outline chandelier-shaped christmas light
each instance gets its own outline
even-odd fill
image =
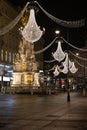
[[[41,31],[40,28],[37,24],[35,18],[35,11],[32,7],[30,10],[30,13],[28,21],[23,30],[21,30],[21,32],[26,41],[33,43],[39,40],[41,37],[43,33],[42,29]]]
[[[67,66],[65,67],[69,68],[67,67],[71,68],[72,66],[72,62],[70,60],[68,56],[68,53],[65,53],[66,58],[64,62],[62,62],[63,66]]]
[[[65,57],[65,55],[61,47],[61,41],[58,41],[58,45],[57,50],[53,53],[52,54],[55,60],[59,61],[59,62],[63,60]]]
[[[71,74],[72,73],[76,73],[78,70],[75,66],[74,62],[72,62],[72,67],[70,69]]]
[[[59,70],[58,72],[57,65],[53,73],[55,75],[53,76],[58,76],[59,74]]]
[[[68,69],[65,63],[64,66],[64,67],[62,71],[65,75],[66,74],[68,73]]]
[[[74,62],[72,62],[69,60],[68,53],[65,53],[66,57],[65,61],[62,63],[64,67],[62,71],[64,74],[67,74],[69,70],[71,73],[76,73],[78,69],[76,68]]]

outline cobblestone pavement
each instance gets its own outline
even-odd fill
[[[71,101],[69,102],[67,102],[67,93],[61,93],[54,95],[38,95],[18,94],[20,95],[16,94],[12,95],[13,94],[0,94],[0,130],[87,130],[87,96],[82,96],[82,94],[76,92],[72,92],[71,94],[70,92]]]

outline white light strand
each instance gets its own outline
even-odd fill
[[[0,35],[3,35],[11,30],[19,21],[23,15],[29,3],[28,1],[24,8],[17,17],[13,20],[11,21],[13,22],[11,22],[6,26],[2,28],[0,28]]]
[[[59,24],[66,27],[72,27],[70,28],[75,27],[81,27],[85,25],[85,20],[84,19],[77,21],[72,21],[74,22],[69,21],[71,22],[67,21],[61,20],[57,18],[56,18],[50,14],[45,11],[39,4],[39,3],[35,1],[44,13],[54,21]],[[19,15],[6,26],[2,28],[0,28],[0,36],[3,35],[11,30],[19,21],[23,15],[28,5],[32,3],[31,2],[27,2],[27,3],[24,8]],[[86,51],[87,51],[87,50],[86,49]]]
[[[53,60],[47,61],[43,61],[49,63],[57,61],[55,59]]]
[[[81,64],[76,60],[75,61],[79,66],[87,69],[87,67]]]
[[[87,61],[87,59],[85,58],[80,57],[74,54],[73,52],[69,51],[72,55],[79,59]]]
[[[41,50],[33,52],[35,53],[33,54],[38,54],[43,52],[47,50],[55,41],[58,37],[56,37],[48,46]],[[87,49],[83,49],[77,48],[78,50],[85,51],[87,51]],[[50,61],[43,61],[46,62],[54,62],[56,60],[52,60]],[[69,45],[76,49],[76,48],[76,47],[72,45],[69,43]],[[61,37],[65,42],[66,40],[65,39]],[[66,43],[68,43],[67,41]]]
[[[38,54],[43,52],[47,50],[56,40],[58,37],[54,38],[54,39],[49,45],[42,49],[38,51],[34,51],[34,54]]]
[[[37,1],[34,2],[37,3],[37,4],[44,13],[51,19],[58,24],[64,26],[64,27],[73,28],[77,28],[85,26],[85,19],[83,19],[76,21],[66,21],[59,19],[55,17],[49,13],[44,9],[43,9]]]
[[[77,48],[79,47],[74,46],[67,41],[62,37],[61,38],[62,40],[75,49],[82,51],[87,51],[87,49]]]
[[[34,9],[30,9],[30,15],[27,23],[23,30],[21,30],[21,32],[26,41],[33,43],[39,40],[41,37],[43,33],[43,31],[41,31],[39,26],[37,24],[35,18],[35,13]]]
[[[61,43],[62,42],[58,41],[58,45],[57,50],[53,53],[52,54],[55,60],[59,61],[59,62],[63,60],[65,57],[65,55],[61,47]]]

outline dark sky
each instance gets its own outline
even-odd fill
[[[41,6],[45,9],[50,13],[59,18],[71,20],[76,19],[84,18],[86,14],[87,10],[85,4],[86,3],[82,3],[85,1],[80,2],[82,1],[77,2],[73,0],[65,1],[64,3],[64,0],[59,0],[61,1],[57,0],[56,1],[50,0],[37,0]],[[28,0],[10,0],[8,1],[12,3],[16,6],[23,6],[29,1],[29,2],[34,0],[30,0],[30,1]]]
[[[45,38],[45,45],[49,44],[54,39],[55,35],[55,33],[54,33],[56,29],[58,29],[62,32],[60,33],[62,37],[67,38],[67,31],[69,34],[69,42],[74,45],[78,47],[81,47],[85,45],[87,37],[86,36],[87,32],[86,34],[86,26],[79,28],[67,28],[59,25],[46,16],[40,9],[39,11],[36,15],[36,20],[39,26],[44,27],[46,30],[44,35],[43,36],[44,40]],[[71,20],[69,21],[84,19],[86,20],[86,12],[87,14],[85,3],[82,3],[85,1],[80,1],[78,2],[73,0],[65,1],[64,3],[64,0],[53,0],[55,1],[51,0],[37,0],[42,7],[51,14],[56,17],[63,20]],[[16,7],[24,7],[24,6],[28,0],[8,0]],[[48,55],[50,55],[50,48],[48,52],[47,50],[46,53]],[[52,46],[51,49],[56,48]]]

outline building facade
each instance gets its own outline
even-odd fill
[[[12,29],[3,35],[0,35],[0,71],[1,69],[0,73],[1,71],[0,75],[4,75],[8,76],[6,70],[7,72],[6,67],[7,65],[10,66],[10,67],[12,71],[12,66],[15,59],[15,57],[18,51],[20,42],[22,38],[22,36],[19,31],[19,29],[21,26],[21,21],[19,21]],[[18,16],[19,12],[9,3],[8,2],[7,0],[0,0],[0,29],[1,29],[8,25],[9,24]],[[37,61],[38,63],[39,61],[39,69],[43,69],[43,54],[39,54],[35,56]],[[41,39],[34,45],[35,51],[36,51],[43,48],[43,44],[44,40],[42,39]]]

